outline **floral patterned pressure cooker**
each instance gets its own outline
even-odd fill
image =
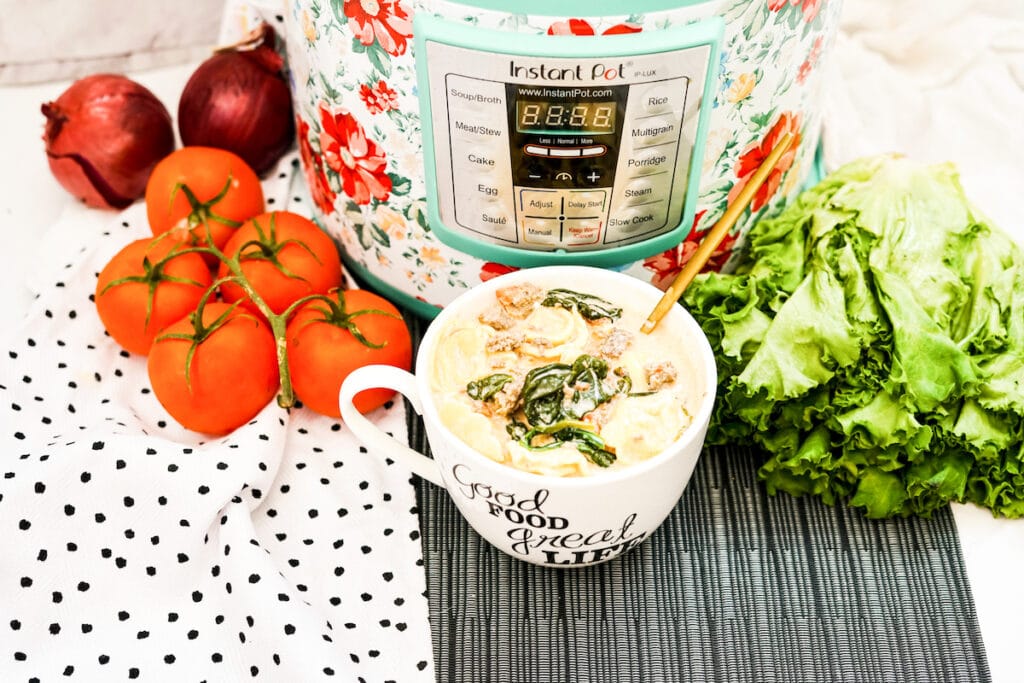
[[[756,194],[749,211],[720,246],[708,267],[725,269],[754,219],[776,210],[814,176],[821,121],[822,64],[835,37],[841,0],[562,0],[288,0],[280,9],[295,106],[299,152],[320,225],[340,243],[347,267],[374,287],[428,316],[466,289],[515,267],[571,261],[616,267],[665,288],[784,133],[794,131],[796,141]]]

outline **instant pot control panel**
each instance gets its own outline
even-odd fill
[[[568,262],[624,263],[679,243],[692,220],[709,101],[707,97],[721,28],[714,22],[669,31],[598,37],[530,36],[477,29],[467,34],[455,24],[431,18],[417,35],[429,211],[432,228],[442,241],[475,255],[515,265]],[[513,52],[497,51],[504,42],[520,49]]]

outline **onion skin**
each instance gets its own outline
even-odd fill
[[[126,77],[115,74],[96,74],[77,80],[53,102],[44,103],[40,108],[46,119],[43,139],[51,172],[65,189],[91,207],[123,209],[143,195],[149,175],[156,163],[173,151],[175,146],[173,122],[167,109],[151,91]]]
[[[294,122],[290,90],[282,73],[283,59],[273,48],[273,30],[266,25],[252,42],[226,49],[211,56],[198,67],[184,87],[179,101],[178,116],[179,132],[184,145],[217,147],[237,154],[260,175],[269,170],[294,142]]]

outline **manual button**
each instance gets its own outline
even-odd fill
[[[560,221],[556,219],[534,218],[525,217],[521,221],[523,240],[528,243],[550,246],[556,246],[560,244],[561,240],[561,226]]]

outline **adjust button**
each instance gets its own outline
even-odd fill
[[[561,212],[561,193],[557,191],[529,190],[520,190],[520,210],[524,216],[547,217],[558,217]]]

